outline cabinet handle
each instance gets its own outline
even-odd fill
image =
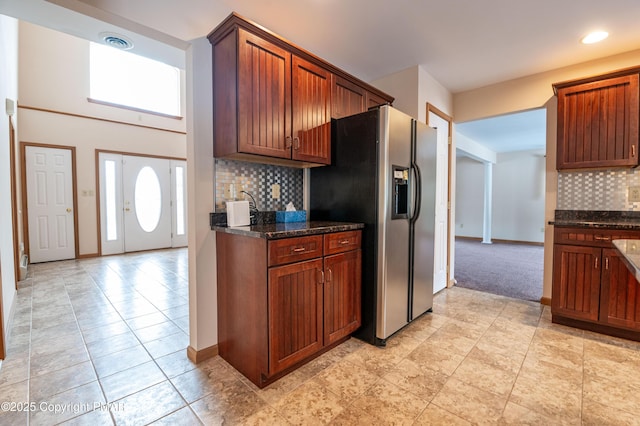
[[[285,148],[288,149],[292,147],[292,140],[291,136],[286,136],[285,141]]]
[[[341,246],[342,245],[346,245],[350,243],[350,240],[345,239],[345,240],[340,241]]]
[[[636,156],[635,151],[635,145],[632,145],[631,148],[631,156],[634,157]]]
[[[320,274],[319,284],[323,284],[325,282],[324,271],[322,270],[318,270],[318,271]]]
[[[597,241],[610,241],[611,237],[607,236],[604,237],[600,236],[596,236],[593,238]]]
[[[292,252],[301,253],[299,252],[303,252],[307,249],[304,247],[297,247],[299,248],[294,248],[293,247]]]
[[[608,270],[609,268],[609,259],[607,256],[605,259],[605,269]]]
[[[332,282],[332,272],[331,268],[328,268],[327,271],[327,282]]]
[[[293,146],[294,150],[298,150],[300,147],[300,142],[299,137],[295,137],[293,140]]]
[[[595,263],[594,268],[597,269],[598,269],[598,259],[599,258],[595,257]]]

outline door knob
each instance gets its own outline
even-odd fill
[[[66,211],[68,213],[69,213],[73,210],[71,208],[67,208]]]
[[[130,208],[126,207],[128,208],[125,208],[125,211],[128,211],[126,212],[130,211]]]

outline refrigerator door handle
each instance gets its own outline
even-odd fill
[[[412,214],[410,220],[411,225],[415,223],[419,217],[421,208],[422,184],[421,171],[416,161],[417,141],[417,122],[412,119],[411,144],[411,168],[413,171],[415,184],[413,185],[414,189],[414,205]]]
[[[415,183],[414,188],[415,188],[413,213],[410,219],[410,223],[415,223],[418,219],[420,215],[421,207],[421,201],[422,188],[421,173],[420,169],[416,164],[412,164],[412,168],[415,178]]]

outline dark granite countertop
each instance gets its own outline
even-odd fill
[[[364,228],[364,224],[360,223],[332,222],[322,221],[311,221],[307,222],[271,223],[264,224],[235,227],[212,225],[211,229],[215,231],[266,239],[276,239],[312,235],[360,229]]]
[[[640,212],[636,211],[602,211],[580,210],[556,210],[554,220],[549,222],[550,225],[558,226],[587,228],[630,229],[640,229]]]

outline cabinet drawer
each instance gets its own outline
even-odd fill
[[[325,234],[324,239],[324,252],[325,256],[357,249],[359,249],[361,245],[361,231],[357,230],[358,231],[347,231],[328,234]]]
[[[560,244],[583,245],[587,246],[608,248],[612,247],[612,240],[616,239],[635,238],[640,238],[640,231],[634,230],[597,229],[576,228],[562,227],[556,227],[554,233],[554,244]]]
[[[321,257],[323,253],[323,238],[321,234],[312,236],[300,237],[269,241],[268,256],[268,266],[272,266],[290,263]]]

